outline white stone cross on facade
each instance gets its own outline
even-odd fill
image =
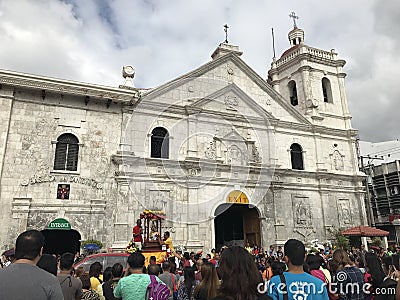
[[[300,17],[296,16],[295,12],[290,12],[292,13],[288,16],[293,19],[294,25],[294,27],[297,27],[296,20],[296,19],[300,19],[298,18]]]

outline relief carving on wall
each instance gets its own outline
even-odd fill
[[[352,225],[352,216],[351,212],[350,203],[349,199],[339,199],[338,202],[338,214],[339,222],[340,226],[349,226],[351,223]]]
[[[230,145],[227,150],[227,162],[233,165],[243,165],[243,163],[245,160],[245,155],[237,145],[233,144],[234,145]]]
[[[301,235],[304,239],[311,234],[316,232],[313,225],[312,220],[312,215],[311,206],[308,202],[309,199],[305,197],[301,197],[293,196],[293,203],[292,210],[293,208],[294,229],[293,231]]]
[[[214,138],[213,141],[209,142],[209,144],[206,149],[205,152],[206,159],[207,158],[212,159],[216,159],[217,155],[216,150],[216,141]]]
[[[166,211],[169,201],[170,197],[169,196],[170,192],[167,190],[150,190],[149,193],[150,198],[149,196],[150,201],[148,201],[148,205],[147,209],[154,210],[159,210]]]
[[[339,171],[343,171],[344,169],[344,155],[341,154],[338,150],[334,150],[334,151],[331,155],[330,154],[331,158],[332,169]]]
[[[252,161],[257,163],[261,163],[261,158],[259,152],[257,148],[253,143],[251,146],[252,147],[251,152],[251,157]]]
[[[236,110],[235,106],[236,107],[237,107],[239,103],[236,96],[232,95],[227,95],[226,97],[225,95],[224,102],[226,106],[226,109],[231,110]]]

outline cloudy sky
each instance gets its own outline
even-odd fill
[[[275,32],[277,57],[288,48],[287,34],[293,26],[288,14],[294,10],[299,17],[298,26],[305,30],[306,44],[326,50],[335,49],[347,62],[345,69],[348,75],[346,80],[347,94],[355,128],[359,129],[361,140],[381,141],[400,138],[400,128],[397,108],[400,101],[400,85],[399,78],[400,57],[395,51],[400,48],[400,1],[394,0],[338,0],[334,1],[302,0],[275,1],[271,0],[204,0],[200,1],[188,0],[63,0],[0,0],[0,68],[29,73],[106,85],[117,86],[122,83],[121,66],[130,64],[136,67],[135,83],[137,87],[155,87],[195,68],[210,60],[210,55],[219,43],[224,40],[223,24],[230,25],[229,42],[239,46],[244,53],[242,58],[265,79],[272,57],[271,26]]]

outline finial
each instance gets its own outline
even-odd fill
[[[225,35],[226,37],[224,42],[228,44],[228,30],[229,26],[226,24],[224,25],[224,29]]]
[[[122,74],[125,80],[123,86],[126,86],[135,87],[133,81],[133,79],[135,75],[135,69],[133,66],[127,65],[122,68]]]
[[[296,16],[295,12],[290,12],[292,13],[288,16],[293,19],[295,29],[297,27],[296,20],[296,19],[300,19],[298,18],[300,17]]]

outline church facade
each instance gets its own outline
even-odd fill
[[[0,169],[0,196],[1,212],[0,245],[11,245],[20,231],[27,229],[36,229],[58,233],[66,241],[65,229],[74,230],[80,240],[99,239],[108,248],[123,249],[131,238],[131,229],[144,209],[165,211],[167,218],[162,227],[170,232],[175,244],[190,250],[209,249],[227,244],[255,244],[259,245],[282,244],[289,238],[324,241],[329,240],[331,230],[365,224],[363,176],[358,170],[356,147],[357,131],[352,128],[345,91],[343,67],[345,63],[334,51],[326,51],[306,46],[302,29],[295,27],[289,34],[290,48],[278,59],[274,58],[266,80],[254,72],[240,57],[239,47],[225,43],[220,44],[212,55],[212,60],[196,69],[156,88],[144,90],[126,86],[115,88],[0,70],[0,77]],[[125,76],[132,76],[127,69]]]

